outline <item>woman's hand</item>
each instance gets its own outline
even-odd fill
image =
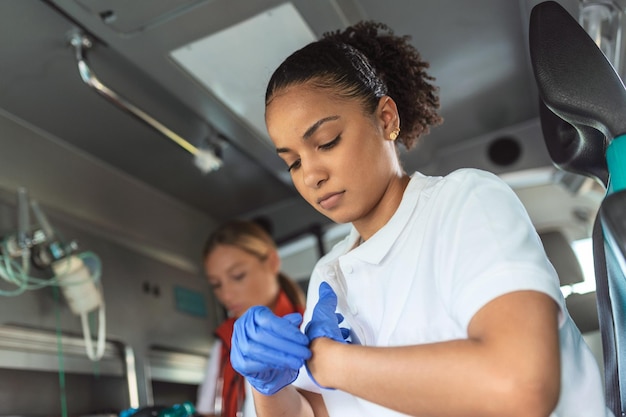
[[[265,395],[270,395],[274,394],[295,380],[301,367],[311,355],[309,348],[309,339],[298,329],[303,317],[298,313],[289,314],[281,318],[272,313],[269,308],[262,306],[256,306],[249,309],[235,323],[230,357],[233,368],[245,377],[256,390]]]
[[[349,330],[344,328],[339,328],[339,324],[343,319],[343,315],[336,313],[337,303],[337,296],[333,290],[327,282],[321,282],[319,289],[319,299],[313,311],[311,321],[306,325],[305,332],[310,342],[319,337],[325,337],[340,342],[345,343],[346,339],[349,335]]]
[[[349,329],[339,327],[339,323],[343,320],[343,315],[336,313],[337,303],[337,297],[335,293],[328,283],[322,282],[319,288],[319,299],[313,311],[311,321],[306,325],[305,332],[312,345],[317,338],[327,338],[342,343],[347,343],[346,339],[349,337]],[[305,367],[311,378],[316,384],[322,388],[328,388],[323,386],[314,378],[312,370],[316,368],[308,360]]]

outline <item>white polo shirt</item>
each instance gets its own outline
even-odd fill
[[[216,339],[212,348],[208,359],[203,382],[199,385],[197,393],[196,410],[197,414],[216,414],[215,405],[217,384],[220,362],[222,343],[220,339]],[[256,417],[251,386],[246,379],[245,384],[245,396],[242,417]]]
[[[426,177],[419,173],[413,175],[396,212],[386,225],[364,243],[352,250],[359,236],[355,229],[317,263],[310,281],[303,327],[309,322],[317,299],[320,282],[327,281],[338,295],[338,311],[344,315],[354,338],[363,345],[378,346],[399,346],[438,342],[467,337],[467,327],[474,314],[483,306],[500,295],[519,290],[536,290],[550,295],[560,306],[560,336],[562,363],[561,396],[553,417],[602,416],[607,415],[600,372],[596,361],[567,312],[556,272],[548,260],[540,240],[524,207],[509,186],[492,173],[473,169],[461,169],[443,177]],[[338,390],[321,390],[310,380],[304,368],[295,384],[302,388],[322,393],[330,416],[403,416],[404,415]]]

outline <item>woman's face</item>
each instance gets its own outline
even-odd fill
[[[273,250],[264,260],[233,245],[217,245],[206,258],[204,265],[208,280],[218,300],[232,316],[239,317],[249,308],[256,305],[272,306],[275,301],[279,291],[279,285],[277,277],[280,265],[277,253]]]
[[[400,125],[395,104],[388,96],[381,98],[378,107],[373,115],[367,115],[360,102],[354,100],[342,99],[329,94],[327,90],[314,89],[306,85],[289,86],[275,95],[266,108],[266,122],[269,134],[280,156],[287,165],[295,186],[306,201],[321,213],[338,223],[353,222],[359,229],[358,222],[385,223],[398,205],[387,208],[390,190],[396,191],[393,184],[402,174],[393,141],[389,140],[389,134]]]

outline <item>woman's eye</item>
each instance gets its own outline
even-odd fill
[[[240,281],[242,280],[246,277],[246,273],[242,273],[235,275],[231,278],[236,281]]]
[[[300,167],[301,162],[299,159],[290,165],[288,167],[287,171],[290,172]]]
[[[341,137],[339,134],[336,138],[329,142],[319,146],[319,149],[324,150],[328,150],[332,148],[340,142]]]
[[[220,283],[210,283],[210,287],[214,290],[220,289],[221,285]]]

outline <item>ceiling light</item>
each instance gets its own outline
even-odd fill
[[[292,3],[285,3],[223,30],[172,51],[171,56],[176,62],[254,129],[262,137],[268,140],[264,119],[264,100],[265,88],[274,69],[292,52],[315,40],[315,36]]]

